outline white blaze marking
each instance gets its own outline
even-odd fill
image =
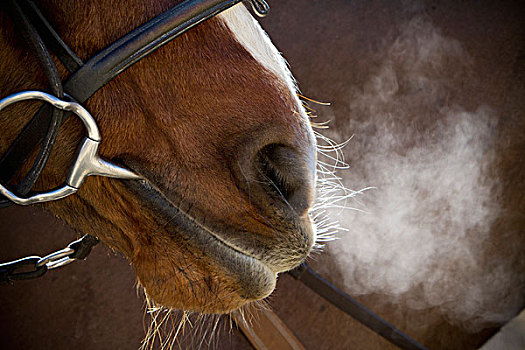
[[[297,90],[295,81],[289,69],[285,60],[273,44],[268,36],[257,21],[253,17],[243,4],[238,4],[217,16],[234,35],[236,40],[266,69],[272,73],[288,87],[296,100],[298,111],[305,116],[303,108],[296,94]]]

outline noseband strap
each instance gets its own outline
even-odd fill
[[[181,3],[138,28],[114,43],[89,60],[83,66],[67,79],[64,85],[66,92],[80,102],[84,102],[109,81],[138,61],[165,44],[182,34],[196,25],[216,15],[242,1],[240,0],[232,0],[226,1],[222,0],[189,0]],[[253,0],[254,3],[259,1]]]

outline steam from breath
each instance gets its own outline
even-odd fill
[[[345,151],[351,169],[342,175],[345,186],[352,188],[376,186],[350,205],[364,211],[345,211],[337,218],[349,231],[339,235],[340,240],[328,244],[343,272],[345,289],[354,294],[380,293],[389,295],[392,301],[405,300],[411,308],[439,307],[446,316],[454,322],[477,328],[486,322],[503,321],[515,310],[504,304],[512,276],[497,264],[481,264],[492,224],[500,211],[496,201],[500,187],[496,177],[488,175],[489,167],[494,158],[493,145],[497,124],[496,113],[487,106],[480,106],[468,111],[450,97],[469,74],[469,57],[458,42],[444,36],[427,20],[417,17],[401,28],[399,37],[390,46],[385,48],[379,65],[365,85],[351,92],[349,106],[350,112],[349,130],[355,134]]]

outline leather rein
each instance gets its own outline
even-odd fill
[[[0,100],[0,111],[9,105],[20,101],[37,99],[46,102],[23,129],[0,159],[0,209],[14,204],[25,205],[61,199],[76,192],[87,176],[94,175],[126,179],[139,179],[137,175],[98,156],[98,147],[102,139],[95,120],[82,106],[96,91],[139,60],[198,24],[241,2],[243,0],[185,0],[116,41],[86,62],[77,57],[48,22],[32,0],[8,0],[6,7],[17,28],[39,60],[49,82],[50,92],[28,91],[17,93]],[[402,349],[426,349],[424,347],[378,316],[303,264],[288,273],[332,304],[364,325]],[[61,187],[47,192],[35,194],[31,192],[52,151],[60,126],[73,113],[82,120],[87,132],[65,184]],[[86,257],[99,240],[91,235],[85,235],[61,250],[52,253],[44,257],[32,256],[0,264],[0,284],[44,276],[47,271]],[[12,190],[2,185],[9,182],[40,145],[39,152],[31,168],[17,187]],[[71,74],[63,83],[48,49],[52,51]],[[270,8],[264,0],[249,0],[255,13],[260,16],[266,15]]]

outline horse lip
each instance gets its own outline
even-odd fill
[[[143,201],[145,202],[148,208],[153,209],[155,213],[165,220],[169,225],[163,224],[164,227],[172,226],[176,232],[192,245],[202,250],[203,254],[209,258],[215,263],[228,271],[229,275],[236,276],[243,292],[242,297],[250,300],[261,299],[269,295],[275,288],[277,274],[262,260],[232,245],[199,223],[192,217],[184,212],[170,201],[164,194],[149,181],[144,176],[142,180],[125,180],[126,186]]]

